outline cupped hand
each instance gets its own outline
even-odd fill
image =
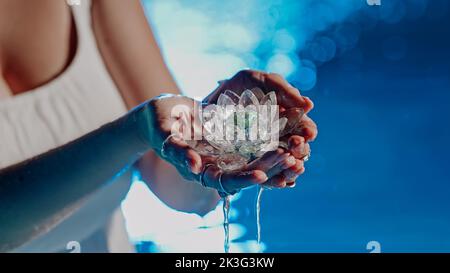
[[[196,112],[201,103],[185,96],[173,95],[162,95],[153,99],[147,104],[146,115],[146,123],[150,126],[146,138],[148,138],[154,151],[162,158],[174,166],[183,177],[189,180],[199,181],[206,186],[231,194],[250,186],[264,183],[288,170],[295,174],[299,174],[301,170],[297,168],[294,168],[297,162],[294,156],[290,153],[282,149],[266,153],[264,156],[246,165],[238,171],[226,172],[220,169],[217,165],[217,157],[202,155],[188,145],[188,142],[183,137],[187,127],[190,130],[196,126],[195,122],[190,123],[190,121],[195,120]],[[273,183],[273,187],[286,186]]]
[[[299,90],[291,85],[281,75],[252,70],[242,70],[230,79],[219,82],[219,87],[204,99],[204,103],[216,103],[220,95],[227,90],[231,90],[239,95],[246,89],[260,88],[265,93],[275,91],[280,109],[280,113],[293,108],[300,108],[304,112],[300,122],[301,124],[296,131],[291,134],[284,136],[282,140],[288,143],[287,153],[293,155],[296,159],[296,164],[284,171],[271,177],[265,184],[273,187],[291,187],[295,186],[295,181],[297,177],[305,171],[304,162],[309,157],[310,151],[309,142],[313,141],[316,137],[318,132],[317,127],[313,120],[307,115],[314,107],[313,103],[308,97],[302,96]]]

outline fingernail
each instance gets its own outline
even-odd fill
[[[297,174],[293,171],[289,169],[284,172],[284,173],[287,181],[292,182],[294,182],[297,176]]]
[[[257,176],[259,181],[264,182],[268,180],[268,179],[267,175],[263,172],[258,172]]]
[[[291,156],[289,156],[286,161],[287,164],[290,165],[294,165],[296,162],[295,157]]]
[[[314,108],[314,102],[308,97],[304,96],[305,99],[306,97],[306,99],[310,104],[311,109]]]
[[[296,164],[296,162],[295,157],[291,156],[288,157],[282,161],[281,166],[279,166],[283,169],[287,169],[291,167]]]
[[[197,161],[196,161],[193,159],[186,159],[185,161],[186,165],[190,171],[191,172],[195,174],[199,174],[200,172],[200,166],[198,166]]]
[[[297,148],[299,153],[303,154],[305,151],[306,147],[305,142],[302,142]]]

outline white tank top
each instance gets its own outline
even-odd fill
[[[91,25],[90,0],[82,0],[79,5],[71,6],[78,38],[78,44],[74,58],[65,71],[52,81],[27,92],[8,98],[0,100],[0,169],[15,164],[69,142],[116,119],[126,113],[127,109],[105,66],[97,46]],[[95,193],[86,203],[86,205],[51,231],[15,251],[46,252],[63,251],[69,241],[79,241],[83,252],[83,240],[99,232],[106,236],[105,242],[92,247],[92,242],[85,242],[90,245],[88,251],[118,251],[125,252],[131,250],[128,243],[123,225],[123,218],[117,209],[128,190],[131,177],[127,173],[117,181]],[[112,230],[122,234],[107,235]],[[123,242],[113,246],[116,239]],[[108,222],[116,227],[107,227]],[[117,219],[111,222],[111,218]]]

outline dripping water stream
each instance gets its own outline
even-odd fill
[[[225,253],[229,253],[229,240],[230,236],[229,231],[229,219],[230,205],[230,201],[231,197],[229,195],[222,197],[223,203],[223,207],[224,221],[223,225],[224,229],[224,249]]]
[[[223,206],[223,210],[224,220],[223,224],[224,230],[224,251],[225,253],[229,253],[230,245],[229,222],[229,218],[230,206],[231,196],[224,196],[223,198],[222,196]],[[261,197],[264,190],[264,186],[258,186],[257,190],[256,207],[256,214],[257,236],[257,240],[258,246],[261,242],[261,219],[260,215],[261,201]]]
[[[261,242],[261,231],[260,212],[260,207],[262,192],[264,191],[264,187],[262,186],[258,186],[257,192],[256,205],[256,216],[257,234],[257,240],[258,246]]]

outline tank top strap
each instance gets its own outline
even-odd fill
[[[71,4],[70,6],[72,13],[76,30],[77,40],[78,45],[77,52],[78,58],[89,58],[88,53],[90,51],[93,49],[97,49],[95,38],[92,27],[91,6],[91,0],[79,0],[75,2],[70,2],[75,4]],[[97,53],[97,50],[93,50]]]

